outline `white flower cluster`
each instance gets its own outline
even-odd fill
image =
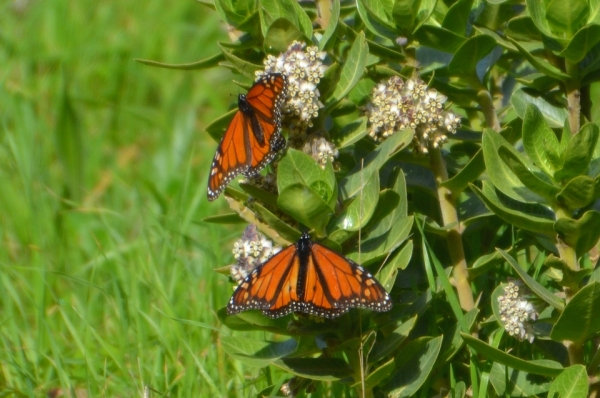
[[[415,151],[421,153],[427,153],[429,145],[437,148],[447,141],[447,133],[454,134],[460,125],[460,119],[456,114],[443,111],[443,105],[448,98],[429,88],[421,79],[412,78],[404,81],[399,76],[392,76],[387,82],[381,83],[374,87],[372,97],[372,102],[368,103],[366,108],[370,126],[369,135],[377,140],[383,140],[397,131],[405,129],[413,129],[415,133],[413,143]]]
[[[538,315],[533,305],[519,295],[519,286],[513,282],[509,282],[504,288],[505,294],[498,297],[500,313],[500,321],[508,334],[521,340],[526,339],[532,344],[534,338],[533,327],[530,321],[537,321]]]
[[[264,62],[265,70],[256,72],[257,79],[265,73],[281,73],[287,76],[288,80],[287,96],[283,110],[284,122],[289,128],[290,134],[290,145],[300,148],[301,137],[294,137],[294,135],[305,136],[306,129],[312,126],[312,119],[318,116],[318,110],[324,106],[319,100],[320,94],[317,86],[323,76],[327,66],[322,63],[327,53],[318,51],[318,47],[311,46],[307,47],[305,43],[294,41],[288,48],[286,52],[276,57],[270,54]]]
[[[308,138],[302,149],[302,151],[312,156],[319,165],[324,169],[327,163],[328,162],[332,162],[339,156],[339,152],[336,148],[334,144],[329,141],[319,133],[315,133]]]
[[[232,277],[239,285],[246,277],[255,267],[264,262],[273,255],[280,251],[281,247],[272,245],[274,243],[260,233],[254,224],[250,224],[245,230],[241,239],[237,240],[234,244],[232,251],[237,264],[231,266],[230,272]]]

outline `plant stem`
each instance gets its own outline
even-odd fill
[[[587,367],[587,371],[588,375],[593,376],[600,365],[600,347],[596,342],[595,346],[596,350],[592,359],[589,363]]]
[[[468,311],[474,308],[474,301],[468,277],[467,268],[459,221],[454,196],[450,190],[441,186],[441,183],[447,180],[448,176],[444,161],[440,149],[436,148],[430,147],[429,152],[432,171],[435,177],[437,189],[437,193],[444,227],[449,227],[447,238],[448,246],[453,268],[453,276],[460,303],[463,310]]]
[[[487,125],[491,128],[497,132],[500,131],[501,127],[496,113],[494,107],[493,101],[490,93],[485,87],[481,86],[479,89],[477,96],[478,102],[482,109]]]
[[[567,349],[569,358],[569,363],[571,366],[577,364],[584,364],[583,347],[581,343],[566,341],[565,345]]]
[[[565,82],[565,88],[568,106],[569,125],[572,134],[576,134],[580,128],[580,117],[581,109],[580,98],[581,94],[579,89],[578,68],[578,64],[566,61],[565,66],[566,71],[572,78]]]

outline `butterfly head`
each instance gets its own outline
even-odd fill
[[[240,94],[238,97],[238,107],[241,112],[249,116],[253,114],[253,111],[249,103],[245,94]]]

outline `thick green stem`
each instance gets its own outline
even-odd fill
[[[565,88],[568,106],[569,123],[570,129],[572,134],[576,134],[580,128],[580,121],[581,107],[580,100],[581,94],[579,84],[578,67],[578,63],[572,63],[567,61],[565,65],[566,72],[572,77],[565,83]]]
[[[447,241],[453,268],[453,276],[460,303],[463,310],[468,311],[474,308],[474,300],[468,277],[467,268],[459,221],[454,196],[450,190],[441,186],[441,183],[447,180],[448,176],[444,161],[441,152],[440,148],[429,148],[431,167],[436,180],[437,192],[444,227],[448,227]]]
[[[583,349],[582,343],[579,343],[567,341],[565,344],[567,348],[569,359],[569,363],[571,366],[577,364],[584,364],[584,360]]]
[[[480,87],[479,91],[477,95],[478,102],[481,108],[488,126],[497,132],[500,131],[501,127],[494,107],[493,100],[489,91],[484,87]]]

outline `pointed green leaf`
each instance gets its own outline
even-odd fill
[[[584,207],[591,203],[594,198],[594,193],[596,184],[596,180],[587,176],[579,176],[570,180],[564,188],[555,196],[558,203],[572,210]]]
[[[582,217],[577,220],[566,218],[561,218],[557,220],[554,226],[556,231],[567,244],[575,249],[578,256],[582,256],[594,247],[600,238],[600,213],[594,210],[591,210],[584,213]]]
[[[538,396],[548,391],[550,384],[549,379],[544,378],[527,373],[529,372],[519,371],[495,362],[492,366],[490,373],[490,381],[498,396],[515,397],[525,397]],[[531,363],[544,365],[546,360],[532,360]]]
[[[545,59],[541,58],[535,56],[529,51],[519,42],[509,37],[508,39],[531,64],[539,71],[547,75],[563,82],[569,80],[570,76],[566,74]]]
[[[543,197],[527,189],[524,189],[524,185],[519,178],[511,169],[500,156],[500,148],[504,147],[516,157],[523,160],[528,169],[532,168],[513,146],[498,133],[490,129],[484,129],[482,145],[487,174],[496,188],[506,195],[521,202],[538,203],[543,201]]]
[[[278,207],[298,221],[312,229],[316,230],[318,236],[324,236],[324,228],[334,211],[323,198],[310,188],[300,183],[289,185],[280,192],[278,199]]]
[[[499,155],[504,160],[507,165],[515,174],[526,187],[535,193],[546,198],[548,202],[553,203],[556,195],[560,192],[560,188],[550,184],[541,179],[528,169],[521,157],[516,155],[505,146],[501,146],[499,150]]]
[[[329,49],[331,45],[335,40],[335,33],[338,26],[339,19],[340,15],[340,2],[336,0],[336,1],[327,2],[322,6],[326,7],[331,6],[330,13],[329,22],[322,34],[322,36],[319,42],[319,49],[322,51]]]
[[[561,0],[551,0],[547,3],[546,18],[550,27],[556,32],[564,32],[566,37],[570,37],[580,28],[586,23],[590,10],[586,0],[571,0],[567,1]]]
[[[517,227],[530,231],[539,233],[550,236],[554,236],[555,234],[553,227],[554,222],[547,218],[540,217],[525,213],[521,211],[510,208],[504,205],[489,182],[484,181],[482,190],[470,183],[471,188],[484,203],[486,207],[499,217]]]
[[[561,374],[563,369],[558,362],[546,360],[540,361],[527,361],[511,355],[505,352],[493,347],[478,339],[468,334],[461,333],[462,337],[469,346],[476,350],[476,352],[489,360],[508,366],[514,369],[534,374],[549,376],[557,376]]]
[[[283,18],[288,20],[293,23],[306,38],[312,38],[312,22],[302,7],[295,0],[259,0],[259,10],[262,34],[266,37],[270,26],[278,19]]]
[[[579,364],[568,367],[564,370],[562,374],[555,379],[550,388],[548,394],[548,398],[555,398],[557,393],[558,398],[575,398],[588,396],[589,388],[589,384],[587,372],[585,366]]]
[[[294,184],[302,184],[314,190],[324,200],[333,208],[337,199],[337,183],[333,171],[330,166],[322,169],[310,155],[294,149],[290,148],[279,164],[277,172],[277,177],[278,191],[281,192],[288,186]]]
[[[440,27],[424,24],[415,33],[415,37],[422,45],[441,51],[447,52],[453,54],[466,42],[466,38],[446,29]]]
[[[588,168],[598,141],[599,129],[597,125],[593,123],[588,123],[582,127],[578,133],[572,136],[564,153],[564,168],[556,172],[555,177],[558,180],[569,179],[585,173]]]
[[[340,78],[338,83],[333,93],[333,97],[327,105],[329,107],[333,105],[333,103],[338,102],[346,96],[363,75],[365,68],[369,52],[369,48],[365,38],[365,34],[361,31],[355,39],[349,51],[346,59],[342,67]]]
[[[552,163],[544,150],[545,146],[550,146],[557,154],[559,150],[559,143],[557,137],[547,124],[540,110],[534,104],[527,104],[523,122],[523,145],[527,153],[534,163],[548,175],[551,176],[554,174],[555,170]]]
[[[266,53],[280,53],[285,52],[290,44],[294,41],[301,41],[306,42],[307,40],[302,32],[296,25],[287,19],[283,18],[278,18],[269,26],[264,38],[263,47]]]
[[[420,388],[429,376],[439,354],[443,338],[441,335],[425,343],[425,346],[413,355],[411,360],[407,362],[395,371],[387,385],[382,388],[386,392],[388,397],[400,398],[401,397],[412,397]]]
[[[364,184],[362,188],[352,201],[342,212],[335,221],[333,230],[341,229],[351,231],[357,231],[366,225],[370,220],[374,212],[378,202],[380,190],[379,179],[379,174],[373,174]]]
[[[457,50],[448,66],[448,70],[455,75],[476,75],[476,71],[477,63],[492,51],[496,44],[495,40],[491,37],[486,35],[479,35],[470,38]]]
[[[451,31],[459,35],[465,36],[470,14],[471,8],[473,5],[473,0],[458,0],[451,6],[446,14],[442,23],[442,27]]]
[[[271,342],[255,340],[238,336],[221,336],[221,343],[224,350],[231,356],[250,366],[257,367],[265,367],[280,358],[292,354],[296,349],[298,344],[295,339],[291,339],[281,342]]]
[[[462,169],[454,176],[446,181],[442,182],[441,186],[448,188],[455,194],[462,192],[469,184],[471,182],[478,178],[485,170],[485,165],[483,151],[480,149]]]
[[[161,63],[156,61],[141,59],[133,59],[136,61],[146,65],[169,69],[188,70],[196,70],[212,68],[217,66],[219,62],[226,60],[224,56],[221,52],[212,56],[208,58],[198,61],[190,63],[182,64],[173,64]]]
[[[389,11],[393,10],[393,0],[357,0],[356,4],[356,8],[361,19],[366,27],[375,35],[393,40],[399,35],[395,31],[393,19]]]
[[[511,255],[501,249],[495,249],[501,254],[508,263],[519,275],[521,279],[528,286],[530,290],[547,303],[558,310],[562,310],[564,307],[564,302],[530,276],[527,273],[516,261]]]
[[[409,240],[406,245],[396,254],[391,257],[384,265],[380,272],[376,276],[384,288],[389,292],[392,290],[398,274],[400,270],[404,270],[408,265],[412,256],[413,246],[412,240]]]
[[[325,381],[334,381],[350,377],[352,374],[352,370],[345,361],[339,358],[333,358],[321,357],[319,358],[283,358],[274,362],[273,365],[278,367],[283,370],[306,379]]]
[[[564,309],[552,330],[550,337],[554,340],[567,340],[577,342],[581,342],[600,331],[600,283],[594,283],[588,284],[573,296],[571,300]]]
[[[573,63],[577,63],[583,60],[588,55],[590,51],[600,40],[600,25],[594,25],[588,25],[579,30],[571,40],[568,46],[563,51],[559,53],[559,56],[563,57]]]
[[[371,351],[368,358],[368,362],[371,363],[377,362],[387,356],[392,356],[395,349],[406,339],[416,323],[417,317],[416,315],[404,322],[382,340],[376,342]]]
[[[512,94],[510,101],[515,110],[519,116],[524,119],[527,107],[530,104],[534,104],[543,115],[550,128],[560,128],[564,126],[564,121],[568,118],[568,114],[567,110],[561,107],[558,107],[550,103],[540,96],[536,97],[529,94],[522,89],[519,89]]]

